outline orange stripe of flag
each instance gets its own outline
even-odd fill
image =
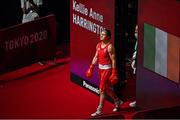
[[[180,59],[180,38],[177,37],[173,35],[169,34],[168,35],[168,45],[167,54],[168,52],[167,57],[168,57],[167,60],[167,77],[171,80],[177,83],[179,83],[179,65],[180,67],[179,63],[180,65],[179,59],[180,61],[179,57]]]

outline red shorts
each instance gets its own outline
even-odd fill
[[[99,69],[100,85],[100,91],[104,92],[106,89],[106,88],[111,86],[109,78],[110,78],[112,71],[112,69],[108,69],[104,70],[103,69]]]

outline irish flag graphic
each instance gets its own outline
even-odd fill
[[[180,38],[173,35],[162,30],[151,25],[145,23],[144,26],[144,56],[143,61],[144,67],[148,69],[177,83],[179,83],[179,78],[180,56]]]

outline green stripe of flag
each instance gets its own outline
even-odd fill
[[[144,67],[148,68],[153,71],[155,71],[155,28],[147,24],[144,24]]]

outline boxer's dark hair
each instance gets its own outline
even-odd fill
[[[111,31],[109,29],[105,29],[103,30],[109,38],[110,40],[111,36]]]

